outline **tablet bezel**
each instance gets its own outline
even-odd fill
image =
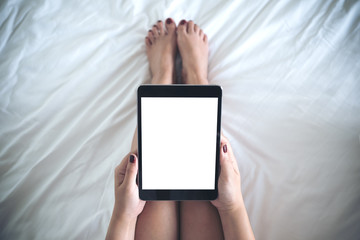
[[[139,195],[140,199],[149,201],[150,200],[213,200],[217,198],[218,194],[218,179],[220,171],[220,155],[220,145],[221,123],[222,90],[221,86],[215,85],[177,85],[140,85],[137,92],[137,104],[138,126],[138,148],[139,170],[138,179]],[[217,130],[216,138],[216,156],[215,179],[215,189],[206,190],[202,189],[197,190],[191,189],[160,189],[162,190],[154,189],[142,189],[142,157],[141,114],[141,97],[209,97],[214,97],[218,98]]]

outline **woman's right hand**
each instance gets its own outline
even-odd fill
[[[221,170],[218,182],[218,198],[211,202],[218,210],[220,212],[230,212],[235,210],[242,206],[243,200],[241,190],[241,182],[240,175],[236,160],[233,153],[231,146],[228,140],[222,134],[221,138],[220,159],[220,166]]]
[[[220,164],[221,170],[218,182],[218,198],[211,202],[218,210],[221,220],[225,239],[255,239],[242,196],[240,175],[235,157],[229,142],[223,135],[221,138]]]

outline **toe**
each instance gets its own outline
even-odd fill
[[[194,23],[191,19],[188,23],[187,30],[188,33],[193,33],[194,31]]]
[[[145,42],[147,47],[150,47],[152,45],[149,38],[147,37],[145,37]]]
[[[153,43],[154,45],[155,39],[153,33],[152,29],[151,31],[150,29],[148,32],[148,37],[152,45]]]
[[[208,38],[206,34],[204,34],[203,42],[204,41],[206,44],[208,42]]]
[[[162,35],[164,34],[164,28],[163,23],[160,19],[157,23],[158,31],[159,29],[159,34]]]
[[[176,25],[174,21],[170,18],[167,18],[166,23],[166,29],[168,34],[172,34],[174,33],[176,29]]]
[[[178,28],[178,32],[184,33],[188,30],[186,30],[187,26],[187,24],[186,20],[181,20],[179,23]]]
[[[198,25],[195,24],[194,27],[194,32],[197,33],[198,33],[199,29]]]
[[[159,30],[157,26],[158,25],[153,25],[152,30],[153,33],[155,38],[159,37]]]
[[[199,35],[202,39],[204,34],[202,30],[202,29],[200,29],[199,34]]]

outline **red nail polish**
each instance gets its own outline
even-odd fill
[[[180,25],[184,25],[186,22],[186,20],[181,20]]]
[[[171,24],[172,23],[172,19],[170,18],[169,17],[166,21],[167,24]]]
[[[134,163],[135,161],[134,155],[130,155],[129,161],[131,162],[129,163]]]
[[[223,145],[223,152],[226,153],[227,151],[227,145],[225,145],[227,144]]]

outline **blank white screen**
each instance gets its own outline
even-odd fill
[[[218,98],[213,98],[143,97],[141,98],[142,156],[142,183],[143,189],[215,189],[216,144],[217,118]]]

